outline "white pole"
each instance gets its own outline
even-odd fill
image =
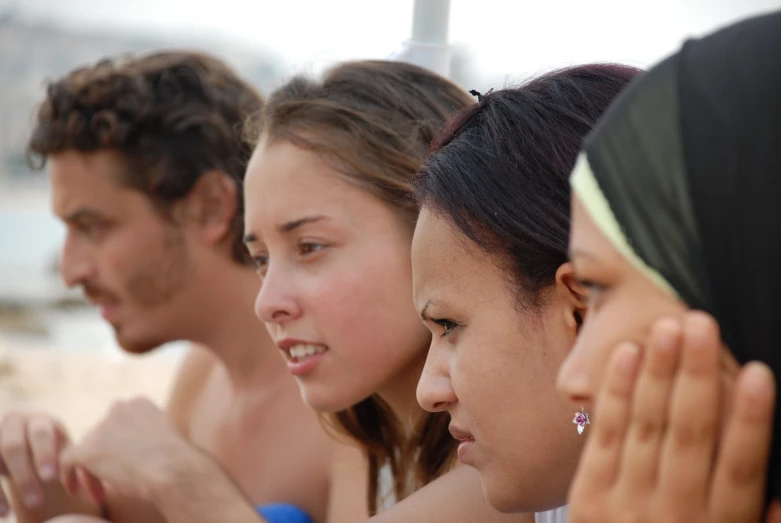
[[[413,18],[412,37],[412,41],[442,45],[448,45],[449,14],[450,8],[450,0],[415,0]]]
[[[431,70],[443,76],[448,77],[450,72],[450,63],[452,55],[452,49],[448,43],[448,37],[450,6],[450,0],[415,0],[414,6],[412,30],[412,37],[403,43],[401,51],[392,56],[393,59],[409,62]]]

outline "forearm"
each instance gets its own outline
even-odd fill
[[[158,477],[149,492],[149,498],[163,515],[167,523],[268,523],[258,515],[254,508],[224,471],[208,457],[199,453],[193,453],[193,457],[166,465],[165,472]]]

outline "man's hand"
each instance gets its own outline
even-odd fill
[[[728,398],[721,398],[720,335],[715,321],[704,313],[692,312],[683,321],[667,319],[658,322],[643,355],[639,347],[629,344],[619,347],[613,356],[598,400],[596,418],[569,495],[571,523],[601,523],[675,521],[698,523],[747,523],[764,521],[763,504],[775,399],[775,383],[770,369],[764,364],[750,363],[741,370]],[[766,521],[778,522],[779,514],[777,506]]]
[[[152,503],[156,489],[169,479],[175,465],[183,460],[203,459],[201,453],[184,440],[164,413],[146,398],[116,402],[101,422],[77,444],[70,446],[63,451],[60,460],[62,481],[71,492],[84,487],[97,503],[102,499],[101,483],[112,488],[122,495],[142,499]]]
[[[44,502],[46,488],[57,482],[58,462],[62,449],[68,444],[68,435],[59,421],[44,413],[9,412],[5,415],[0,423],[0,473],[8,478],[11,487],[20,497],[20,501],[29,509],[39,508]],[[10,504],[4,493],[0,488],[0,515],[5,516],[9,511]]]
[[[101,484],[122,496],[131,497],[151,503],[169,523],[190,523],[195,520],[204,523],[257,523],[263,521],[232,481],[209,457],[183,439],[167,416],[147,399],[117,402],[102,421],[78,444],[66,448],[61,455],[60,464],[62,479],[70,490],[87,489],[94,500],[99,501],[103,496]]]

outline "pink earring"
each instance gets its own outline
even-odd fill
[[[589,417],[587,413],[585,413],[582,406],[580,412],[576,412],[575,417],[574,415],[573,423],[577,425],[577,430],[579,435],[583,433],[585,429],[585,425],[590,424]]]

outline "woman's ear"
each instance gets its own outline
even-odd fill
[[[581,326],[585,317],[588,302],[586,289],[579,283],[575,275],[574,267],[571,262],[566,262],[560,266],[556,272],[555,279],[555,286],[562,292],[565,297],[566,308],[565,315],[565,321],[567,325],[577,332]]]

